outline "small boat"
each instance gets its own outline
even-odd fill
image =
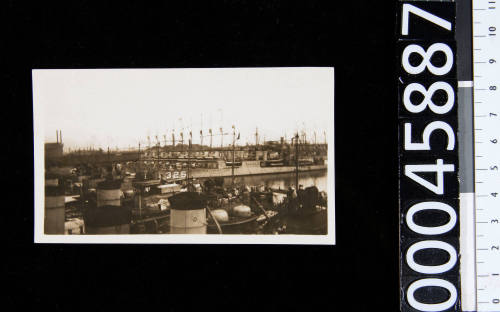
[[[243,205],[239,205],[230,209],[227,211],[223,209],[216,209],[210,212],[207,225],[208,233],[219,233],[218,225],[224,234],[256,234],[259,227],[278,215],[278,212],[273,210],[264,210],[262,206],[257,201],[258,209],[262,209],[262,213],[257,212],[248,206]],[[214,220],[214,215],[218,215],[218,212],[222,212],[223,218],[217,218],[217,224]],[[244,211],[243,214],[237,212],[239,211]]]

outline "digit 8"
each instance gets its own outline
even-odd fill
[[[441,43],[433,43],[426,51],[420,46],[416,44],[411,44],[406,47],[403,51],[402,56],[402,63],[404,70],[410,74],[419,74],[423,72],[427,68],[432,74],[440,76],[447,74],[451,70],[453,63],[453,53],[451,49],[447,44]],[[443,66],[439,67],[434,66],[430,61],[434,53],[440,51],[446,54],[446,62]],[[420,55],[423,59],[418,66],[414,66],[409,63],[409,57],[412,53],[416,53]]]
[[[450,111],[454,105],[455,100],[455,96],[454,91],[449,83],[441,81],[433,83],[427,91],[425,87],[418,83],[412,83],[407,86],[404,91],[403,98],[403,103],[406,109],[413,113],[417,113],[421,112],[428,106],[431,110],[433,112],[437,114],[444,114]],[[432,100],[432,95],[438,90],[444,90],[447,95],[447,102],[443,105],[440,106],[435,104]],[[413,104],[410,97],[413,92],[418,92],[424,95],[424,98],[421,103],[417,105]]]

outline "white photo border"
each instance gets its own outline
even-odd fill
[[[44,112],[39,103],[41,94],[40,90],[44,72],[57,70],[62,71],[85,70],[133,70],[131,69],[32,69],[33,97],[34,178],[34,243],[115,244],[263,244],[320,245],[336,245],[335,210],[335,164],[334,141],[334,101],[335,78],[333,67],[277,67],[265,69],[276,69],[280,70],[293,69],[303,69],[326,70],[331,72],[332,85],[331,104],[329,113],[331,120],[328,124],[327,136],[328,140],[328,168],[327,172],[328,192],[328,207],[327,218],[328,230],[326,235],[301,235],[285,234],[281,235],[247,234],[242,235],[236,234],[136,234],[114,235],[44,235],[44,190],[45,186],[44,173],[44,139],[45,135],[44,126]],[[147,69],[149,70],[200,70],[215,69],[220,70],[220,68],[206,68],[200,69],[194,68],[158,69]],[[247,68],[224,68],[224,70],[259,70],[259,67]]]

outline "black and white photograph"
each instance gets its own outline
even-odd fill
[[[334,193],[333,138],[334,68],[299,68],[123,69],[101,69],[33,70],[36,168],[35,234],[38,242],[236,243],[334,244]]]
[[[204,310],[295,311],[387,311],[500,312],[500,186],[499,29],[500,14],[497,1],[479,0],[310,1],[259,0],[120,2],[78,0],[63,3],[6,1],[0,11],[4,33],[1,78],[6,86],[4,106],[2,212],[3,248],[7,261],[3,268],[5,310],[89,310],[155,309],[174,311]]]

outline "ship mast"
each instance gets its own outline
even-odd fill
[[[203,152],[203,132],[204,131],[200,130],[200,148]]]
[[[175,151],[175,129],[172,129],[172,151]]]
[[[223,136],[224,136],[223,132],[223,128],[221,127],[220,126],[221,141],[221,151],[223,148]]]
[[[235,127],[234,125],[232,126],[233,130],[233,142],[232,159],[232,187],[234,187],[234,172],[235,154]]]
[[[140,148],[141,146],[139,141],[138,146],[138,157],[139,165],[140,167],[141,155],[141,150]]]
[[[192,144],[192,131],[190,131],[190,137],[188,143],[188,158],[187,163],[188,161],[187,176],[186,175],[187,183],[187,190],[190,191],[189,184],[190,166],[191,168],[190,161],[190,155]]]
[[[183,131],[180,132],[181,140],[181,151],[184,152],[184,140]]]
[[[221,142],[221,152],[223,148],[223,141],[224,137],[223,132],[223,113],[222,109],[218,109],[218,110],[220,113],[220,126]]]
[[[158,138],[158,135],[155,136],[155,137],[157,141],[157,165],[156,163],[157,170],[159,170],[160,162],[160,142]]]
[[[210,150],[212,150],[212,137],[213,133],[212,135],[212,130],[210,127],[209,131],[210,137]]]
[[[255,137],[256,139],[256,144],[255,142],[256,149],[257,151],[258,143],[259,143],[258,140],[258,127],[256,127]]]
[[[203,114],[201,114],[201,120],[200,135],[200,146],[203,151],[203,130],[202,132],[203,126]]]
[[[299,140],[299,136],[298,131],[295,137],[295,144],[296,154],[295,152],[296,163],[295,174],[296,172],[295,181],[297,192],[298,195],[299,183],[298,185],[299,177],[299,143],[298,145]]]

